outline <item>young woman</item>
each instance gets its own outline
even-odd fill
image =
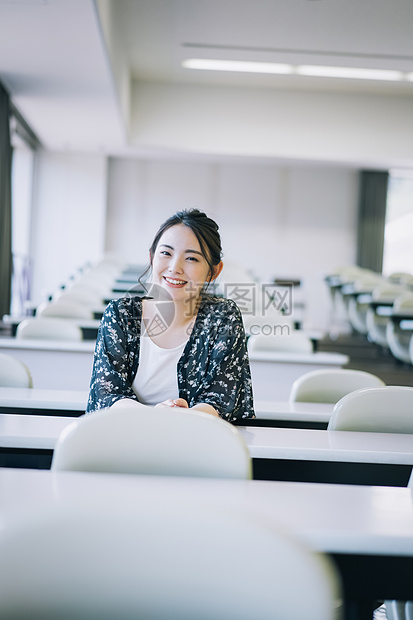
[[[151,283],[144,298],[126,297],[112,301],[105,311],[97,339],[87,412],[111,406],[118,400],[128,398],[149,405],[163,405],[201,410],[231,422],[237,419],[254,417],[250,370],[244,329],[240,311],[233,301],[210,296],[205,292],[208,284],[218,277],[222,269],[220,237],[217,224],[205,214],[196,209],[176,213],[161,226],[150,248]]]

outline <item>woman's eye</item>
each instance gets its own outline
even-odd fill
[[[170,252],[169,252],[165,250],[164,250],[159,253],[162,255],[169,256],[171,255]]]
[[[190,261],[199,262],[197,258],[190,256],[186,258]]]

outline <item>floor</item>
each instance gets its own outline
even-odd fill
[[[388,350],[368,341],[367,338],[359,334],[345,334],[334,338],[326,337],[318,342],[317,350],[335,352],[346,354],[350,357],[350,361],[345,367],[350,369],[363,370],[377,375],[388,385],[400,385],[413,387],[413,365],[408,365],[398,361],[393,356]]]

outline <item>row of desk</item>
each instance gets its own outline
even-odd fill
[[[42,389],[53,389],[88,390],[92,371],[95,342],[86,340],[79,342],[60,342],[44,340],[22,340],[11,338],[0,338],[0,352],[14,356],[27,365],[32,374],[34,387]],[[311,354],[275,352],[257,352],[250,355],[251,372],[255,398],[259,400],[273,400],[275,395],[278,400],[287,400],[293,383],[298,377],[307,372],[323,368],[340,368],[348,362],[348,356],[337,353],[317,352]]]
[[[246,442],[253,461],[254,478],[259,479],[406,486],[413,468],[413,435],[357,432],[327,431],[308,427],[311,420],[326,425],[333,409],[333,405],[312,403],[264,402],[258,401],[256,405],[257,420],[242,420],[238,427]],[[84,412],[87,393],[53,390],[45,391],[33,389],[0,388],[0,465],[43,468],[50,468],[54,446],[61,431],[77,417]]]

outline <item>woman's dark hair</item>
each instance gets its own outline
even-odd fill
[[[145,276],[150,270],[155,252],[162,235],[171,227],[177,225],[184,225],[190,228],[197,238],[203,255],[209,267],[209,275],[213,275],[213,268],[220,263],[222,255],[221,241],[219,231],[219,227],[216,222],[197,209],[181,210],[169,218],[161,225],[149,249],[150,255],[150,263],[139,280]]]

